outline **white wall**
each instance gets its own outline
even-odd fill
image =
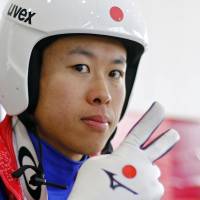
[[[130,106],[132,110],[142,111],[152,102],[156,100],[162,103],[165,107],[169,116],[177,116],[181,118],[200,119],[200,56],[200,26],[199,24],[200,14],[199,10],[200,6],[200,0],[194,0],[137,0],[138,6],[140,6],[142,12],[145,17],[148,28],[150,45],[148,50],[141,63],[134,91],[134,97]]]
[[[1,19],[3,7],[4,7],[6,2],[8,1],[6,0],[0,0],[0,19]],[[0,122],[2,120],[5,114],[5,112],[0,104]]]
[[[1,15],[3,8],[8,0],[0,0],[0,18],[2,14]]]

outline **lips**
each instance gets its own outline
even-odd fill
[[[97,115],[93,116],[90,116],[84,117],[81,119],[84,123],[84,124],[90,128],[91,128],[97,131],[104,132],[109,128],[110,121],[108,117],[103,115]]]

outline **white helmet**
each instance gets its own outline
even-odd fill
[[[67,0],[10,0],[5,8],[0,26],[0,101],[9,115],[18,115],[27,109],[34,94],[30,91],[36,83],[29,80],[37,70],[37,66],[33,66],[32,60],[34,48],[42,41],[46,38],[54,36],[72,34],[91,34],[109,36],[119,38],[126,43],[128,51],[128,64],[126,82],[126,86],[127,94],[123,112],[125,111],[133,85],[139,61],[142,54],[147,44],[147,39],[146,30],[141,16],[137,11],[133,0],[75,0],[71,1]],[[31,64],[31,73],[30,71]]]

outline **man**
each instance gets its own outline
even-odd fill
[[[1,163],[1,191],[5,193],[3,198],[16,199],[80,199],[84,200],[104,198],[111,198],[130,199],[125,195],[131,195],[131,199],[159,199],[163,192],[162,185],[158,182],[159,172],[157,168],[152,168],[151,163],[174,145],[178,138],[177,133],[170,134],[160,143],[164,146],[156,155],[152,156],[152,152],[147,154],[153,157],[147,162],[141,151],[136,151],[135,159],[141,159],[138,166],[126,165],[124,173],[127,177],[127,171],[138,172],[148,163],[141,180],[132,184],[137,191],[117,181],[124,190],[120,194],[109,191],[98,172],[88,173],[87,165],[89,166],[93,159],[89,157],[98,153],[112,153],[112,147],[110,142],[116,131],[117,124],[124,114],[129,100],[140,58],[147,44],[145,28],[132,0],[120,1],[76,0],[71,2],[66,0],[52,1],[30,0],[26,1],[12,0],[6,6],[0,31],[0,101],[6,110],[8,115],[0,126],[1,137],[0,141]],[[146,137],[153,131],[163,118],[158,104],[154,104],[152,111],[155,115],[145,115],[139,127],[147,126],[151,128],[140,131],[148,133],[135,134],[139,142],[144,142]],[[128,156],[129,149],[125,146],[116,154],[119,158]],[[104,173],[114,181],[111,168],[103,167]],[[91,178],[96,180],[100,185],[94,192],[89,191],[95,183]],[[97,169],[105,165],[97,165],[97,161],[88,170]],[[112,160],[111,166],[120,164],[109,157],[106,165]],[[72,190],[78,171],[83,163],[83,167],[78,175],[74,189]],[[147,196],[143,195],[142,189],[147,189]],[[135,140],[129,138],[127,143],[131,143]],[[82,191],[86,184],[88,189]],[[148,123],[144,123],[147,117]],[[151,183],[155,183],[152,189]],[[139,140],[142,134],[143,139]]]

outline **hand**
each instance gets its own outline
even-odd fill
[[[159,169],[153,162],[161,157],[172,148],[179,139],[178,133],[174,130],[169,130],[160,137],[155,140],[144,149],[142,146],[147,140],[154,130],[157,128],[164,118],[164,111],[159,103],[154,103],[151,107],[130,131],[129,134],[125,140],[116,151],[109,155],[102,155],[91,158],[83,164],[77,176],[77,178],[70,196],[67,200],[100,200],[104,199],[109,200],[159,200],[165,191],[158,179],[160,175]]]

